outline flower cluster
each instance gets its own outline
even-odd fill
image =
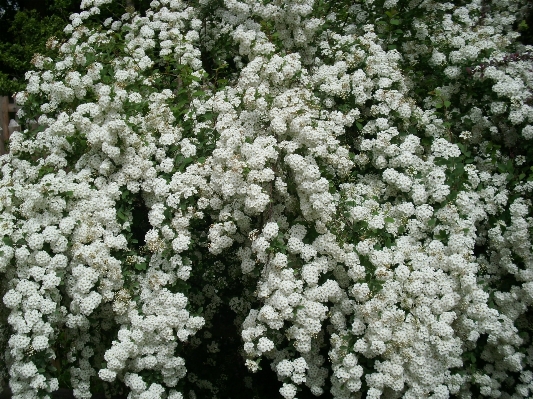
[[[258,373],[265,358],[279,381],[279,394],[286,399],[329,392],[336,399],[379,398],[471,398],[474,392],[487,397],[516,399],[533,395],[533,348],[530,334],[533,299],[532,200],[533,81],[531,47],[520,43],[513,24],[527,11],[527,1],[410,2],[398,0],[350,2],[228,0],[223,2],[154,0],[144,14],[132,11],[100,21],[108,0],[85,0],[65,30],[69,40],[51,43],[55,58],[37,56],[25,91],[17,94],[20,118],[39,123],[10,136],[10,153],[0,158],[0,254],[1,292],[0,357],[14,398],[48,397],[67,379],[77,399],[87,399],[98,389],[109,395],[127,390],[131,399],[230,397],[228,355],[244,364],[251,373]]]

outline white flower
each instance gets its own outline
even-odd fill
[[[284,383],[282,387],[282,388],[279,389],[280,394],[286,399],[293,399],[295,396],[297,391],[295,385],[291,384]]]
[[[444,69],[444,73],[448,78],[453,79],[458,78],[456,77],[460,76],[461,72],[460,68],[456,66],[448,66]]]
[[[30,362],[22,364],[19,367],[19,373],[26,378],[30,378],[35,376],[38,372],[37,368],[33,362]]]
[[[44,349],[48,348],[49,344],[48,343],[48,338],[44,336],[40,335],[33,338],[32,343],[33,348],[38,351],[44,350]]]
[[[145,382],[143,381],[142,377],[137,374],[131,373],[126,373],[124,377],[124,381],[125,383],[132,391],[137,392],[141,392],[146,390],[147,386]]]
[[[24,335],[19,334],[15,334],[10,337],[9,342],[9,346],[13,348],[19,349],[23,349],[27,347],[30,343],[30,338]]]
[[[284,359],[276,366],[277,374],[282,377],[290,377],[294,368],[291,362],[285,359]]]
[[[4,304],[9,308],[13,308],[17,307],[20,303],[22,299],[22,294],[19,292],[15,290],[11,289],[4,295],[3,300]]]
[[[457,145],[449,142],[443,138],[437,138],[433,143],[431,147],[432,151],[436,157],[441,157],[447,159],[451,157],[457,157],[462,154]]]
[[[115,380],[116,376],[116,372],[112,371],[108,369],[104,368],[104,369],[99,370],[98,375],[101,379],[108,382],[112,382]]]
[[[87,296],[82,299],[80,305],[79,303],[80,312],[85,315],[90,315],[94,310],[96,308],[99,306],[102,299],[102,296],[98,293],[94,291],[91,291]]]
[[[434,50],[431,58],[429,62],[432,65],[439,66],[437,65],[442,65],[446,63],[446,58],[445,54],[439,52],[435,50]]]
[[[277,223],[273,222],[268,222],[264,227],[262,233],[266,240],[271,240],[277,236],[278,234],[279,228]]]
[[[292,362],[292,364],[296,373],[305,373],[305,370],[309,368],[308,367],[307,363],[303,357],[299,357]]]
[[[180,233],[172,242],[172,247],[176,253],[180,253],[188,249],[190,242],[190,237],[182,234]]]
[[[195,155],[197,150],[196,147],[189,139],[186,138],[181,141],[181,153],[182,153],[184,157],[189,158],[187,157],[192,157]]]
[[[274,267],[281,269],[287,266],[288,262],[287,255],[278,252],[278,253],[275,254],[271,262]]]
[[[533,138],[533,125],[526,125],[522,130],[522,135],[524,138],[529,140],[529,139]]]
[[[261,337],[258,342],[257,345],[257,349],[262,352],[267,352],[273,349],[274,349],[274,343],[269,339],[265,337]]]

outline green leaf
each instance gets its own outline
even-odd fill
[[[447,109],[451,104],[451,102],[449,101],[444,101],[444,105]]]
[[[117,216],[120,220],[125,221],[126,221],[126,217],[120,208],[118,211],[117,209]]]
[[[390,22],[390,24],[394,25],[398,25],[402,22],[398,19],[391,19]]]
[[[394,222],[394,218],[390,217],[385,217],[385,222],[392,223]]]
[[[436,238],[440,240],[444,240],[448,239],[449,235],[446,231],[442,230],[440,230],[438,234],[435,235],[435,239]]]
[[[146,263],[138,263],[134,265],[137,270],[143,271],[141,270],[146,270],[147,268],[147,267]]]
[[[13,246],[13,242],[11,238],[7,236],[4,236],[3,239],[2,239],[5,244],[9,246]]]
[[[436,219],[433,218],[431,219],[426,223],[430,226],[435,226],[436,224]]]

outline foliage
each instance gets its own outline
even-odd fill
[[[4,373],[16,398],[45,397],[59,387],[70,387],[77,398],[89,398],[92,393],[129,394],[130,399],[179,398],[294,397],[374,398],[529,397],[533,391],[533,349],[531,341],[533,274],[531,195],[533,188],[533,46],[519,40],[528,11],[527,1],[315,1],[159,0],[140,12],[109,0],[84,0],[65,28],[65,38],[50,39],[48,53],[35,56],[24,91],[18,92],[19,116],[28,128],[11,136],[10,153],[0,158],[0,223],[3,239],[0,250],[2,308],[0,339]]]

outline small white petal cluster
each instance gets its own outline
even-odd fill
[[[0,384],[7,380],[16,399],[47,397],[68,377],[76,399],[89,399],[96,388],[112,395],[124,385],[131,399],[230,397],[228,346],[253,374],[265,358],[280,382],[279,393],[284,399],[296,399],[300,390],[339,399],[374,398],[471,398],[473,394],[493,398],[516,399],[533,396],[533,349],[530,331],[533,288],[531,140],[533,136],[533,47],[519,43],[516,26],[528,10],[527,1],[399,2],[395,0],[354,2],[228,0],[223,2],[154,0],[148,10],[98,20],[101,6],[113,5],[113,0],[82,0],[82,12],[71,16],[66,42],[49,41],[56,58],[37,57],[25,91],[17,94],[21,118],[38,119],[38,126],[12,133],[7,154],[0,157],[0,294],[0,360],[7,366],[0,373]]]

